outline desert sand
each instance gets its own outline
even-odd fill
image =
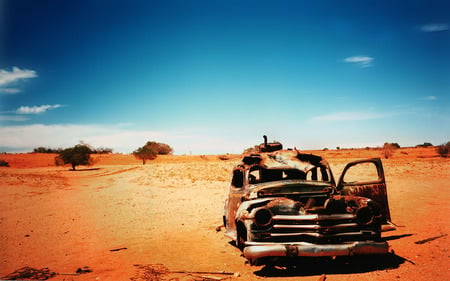
[[[8,162],[11,167],[0,167],[0,198],[2,205],[0,216],[0,277],[5,277],[22,268],[46,269],[57,274],[49,280],[258,280],[359,280],[450,280],[450,218],[450,159],[438,157],[434,148],[403,148],[396,151],[391,159],[382,159],[385,171],[392,219],[399,226],[396,231],[382,233],[390,243],[392,254],[379,259],[373,257],[363,258],[307,261],[295,270],[273,269],[248,265],[237,248],[224,235],[221,228],[223,207],[229,184],[232,168],[240,159],[240,155],[230,155],[228,160],[221,160],[216,156],[161,156],[145,165],[131,155],[95,155],[96,164],[88,167],[80,166],[77,171],[71,171],[69,166],[54,166],[54,154],[1,154],[0,159]],[[353,160],[371,157],[381,157],[381,151],[369,149],[309,151],[327,158],[337,179],[346,163]],[[215,274],[221,272],[235,275]]]

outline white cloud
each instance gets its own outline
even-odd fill
[[[2,88],[4,89],[0,89],[0,94],[15,94],[21,92],[19,89],[15,88]]]
[[[34,70],[21,69],[17,67],[13,67],[11,71],[0,69],[0,85],[4,85],[21,79],[33,78],[38,76]]]
[[[344,59],[345,62],[350,63],[354,63],[360,66],[361,67],[370,67],[372,66],[372,62],[374,59],[373,57],[367,56],[352,56]]]
[[[422,97],[421,100],[429,100],[429,101],[433,100],[437,100],[437,97],[435,96],[424,96],[426,97]]]
[[[40,114],[46,112],[47,110],[54,109],[61,107],[63,106],[61,105],[58,104],[54,105],[50,105],[32,106],[33,107],[26,106],[22,106],[17,109],[16,113],[21,114]]]
[[[326,122],[351,121],[357,121],[375,119],[383,118],[394,115],[394,114],[390,113],[386,113],[356,112],[340,112],[332,114],[331,114],[313,117],[311,121]]]
[[[430,24],[422,25],[420,28],[421,31],[426,32],[436,32],[445,31],[449,30],[449,25],[446,23],[434,23]]]

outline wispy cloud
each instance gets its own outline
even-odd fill
[[[426,32],[436,32],[445,31],[449,30],[449,25],[446,23],[434,23],[430,24],[422,25],[420,28],[421,31]]]
[[[419,99],[422,100],[429,100],[427,101],[437,100],[437,97],[435,96],[426,96]]]
[[[0,69],[0,86],[5,85],[12,82],[23,79],[33,78],[37,77],[36,71],[33,70],[21,69],[17,67],[13,67],[11,72],[3,69]]]
[[[16,88],[2,88],[4,89],[0,89],[0,94],[15,94],[21,92],[21,90]]]
[[[352,56],[344,59],[344,61],[348,63],[352,63],[356,64],[361,67],[365,68],[367,67],[371,67],[373,62],[374,58],[369,56]]]
[[[388,117],[394,115],[393,113],[376,113],[356,111],[357,112],[341,112],[330,114],[318,116],[312,118],[312,121],[321,122],[329,122],[350,121],[357,121],[374,119],[378,119]]]
[[[54,109],[62,107],[62,105],[58,104],[54,105],[50,105],[32,106],[33,107],[27,106],[22,106],[17,109],[16,113],[21,114],[39,114],[44,113],[48,110]]]

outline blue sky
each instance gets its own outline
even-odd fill
[[[165,1],[62,1],[52,0],[42,1],[2,0],[0,6],[0,151],[23,152],[41,146],[54,148],[71,146],[83,141],[95,147],[110,147],[116,152],[129,153],[151,140],[168,143],[174,148],[176,154],[239,153],[245,148],[261,142],[263,133],[287,146],[303,149],[380,146],[385,142],[396,142],[403,146],[412,146],[425,142],[440,144],[450,140],[450,1],[331,1],[310,0],[294,1],[245,0]]]

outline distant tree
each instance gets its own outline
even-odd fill
[[[155,144],[154,142],[154,146],[156,146],[158,154],[161,155],[169,155],[173,154],[173,148],[169,146],[170,145],[164,143],[160,143],[156,142]]]
[[[436,150],[440,157],[447,158],[449,156],[450,152],[450,141],[445,144],[440,145],[436,147]]]
[[[147,160],[151,160],[155,159],[158,155],[169,155],[173,153],[173,149],[168,144],[151,141],[148,141],[144,146],[137,149],[133,152],[133,155],[137,158],[143,160],[143,165],[145,165],[146,161]]]
[[[101,148],[96,148],[94,151],[94,153],[99,154],[110,154],[114,151],[113,150],[112,148],[105,148],[99,147]]]
[[[44,147],[37,147],[39,148],[34,148],[33,151],[35,153],[49,153],[47,152],[48,150],[48,149]]]
[[[33,149],[33,153],[60,153],[63,149],[61,148],[55,149],[42,147],[38,147]]]
[[[431,147],[434,145],[428,142],[424,142],[423,144],[416,145],[416,147]]]
[[[133,152],[133,155],[137,158],[142,160],[143,161],[143,165],[145,165],[147,159],[148,160],[152,160],[156,158],[158,154],[157,149],[156,151],[155,147],[144,145],[144,146],[137,149]]]
[[[70,148],[67,148],[61,151],[55,159],[56,165],[61,164],[71,164],[74,171],[78,165],[89,165],[93,163],[93,159],[89,155],[93,153],[93,149],[88,145],[82,143]]]

